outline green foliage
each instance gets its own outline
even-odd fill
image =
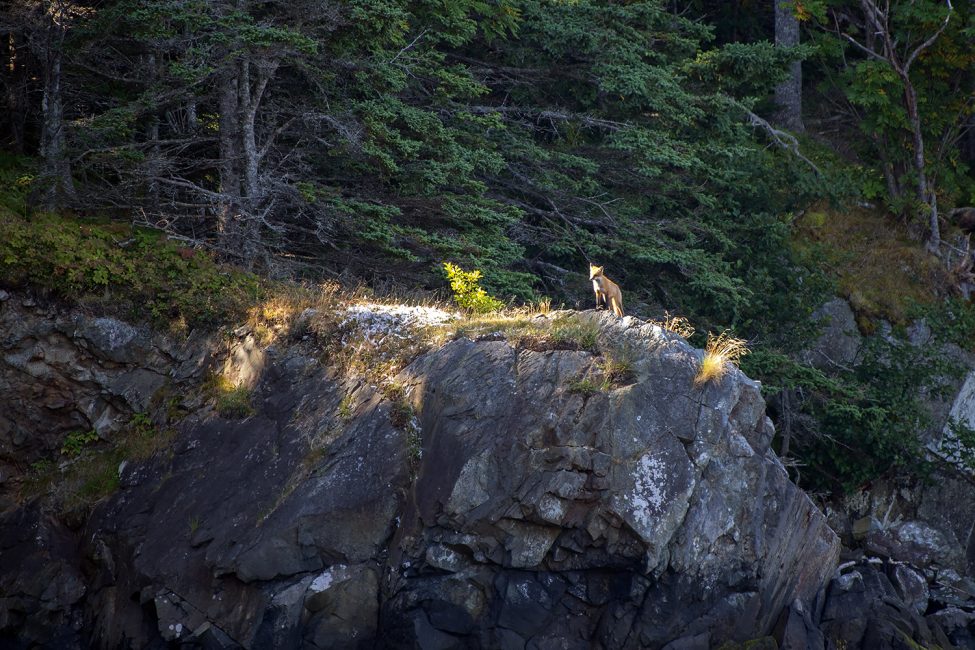
[[[571,380],[566,386],[566,390],[571,393],[581,395],[584,397],[589,397],[605,390],[609,387],[608,383],[604,381],[594,379],[590,377],[584,377]]]
[[[758,348],[741,363],[746,373],[763,378],[763,393],[781,403],[780,391],[785,389],[804,396],[797,404],[802,415],[790,414],[793,424],[791,453],[802,463],[801,482],[808,489],[838,493],[855,490],[873,479],[890,474],[923,474],[928,470],[918,434],[930,425],[930,413],[925,399],[942,395],[951,380],[959,376],[959,367],[943,352],[941,336],[916,344],[909,343],[903,331],[865,338],[859,362],[854,366],[827,373],[767,348]]]
[[[349,421],[352,417],[353,413],[352,409],[353,403],[353,399],[348,395],[343,397],[339,404],[337,413],[340,419],[344,421]]]
[[[227,4],[176,0],[110,0],[72,23],[66,48],[83,66],[65,66],[64,84],[71,101],[65,135],[83,213],[119,214],[127,221],[141,210],[169,219],[188,236],[222,242],[235,225],[227,217],[253,198],[270,267],[320,278],[323,272],[434,289],[448,279],[460,305],[473,312],[498,310],[508,299],[531,301],[540,291],[579,305],[589,289],[581,272],[588,259],[611,260],[612,277],[622,285],[633,314],[660,306],[686,315],[703,331],[729,328],[760,344],[743,364],[767,385],[810,395],[800,406],[810,433],[794,449],[811,468],[803,481],[836,490],[911,465],[910,429],[924,421],[909,388],[933,385],[938,364],[907,345],[878,339],[857,367],[829,375],[793,360],[814,332],[808,315],[824,296],[838,291],[854,303],[863,322],[906,319],[905,295],[921,300],[888,262],[911,260],[907,274],[922,275],[906,244],[877,246],[877,237],[862,238],[878,255],[834,245],[849,233],[832,222],[856,223],[859,215],[809,207],[813,200],[858,194],[906,211],[914,207],[910,189],[890,198],[885,167],[902,189],[912,184],[902,82],[889,68],[858,53],[841,36],[815,32],[804,47],[788,50],[771,46],[772,6],[692,0],[681,15],[661,0],[618,2],[352,0],[344,3]],[[0,284],[41,288],[57,296],[183,328],[236,320],[268,290],[253,277],[216,265],[208,255],[127,225],[40,215],[23,217],[36,172],[28,161],[0,159]],[[973,63],[971,1],[960,0],[948,29],[912,70],[931,155],[929,171],[945,207],[975,196],[970,163],[958,148],[959,125],[970,116]],[[767,96],[796,58],[805,58],[807,81],[834,102],[838,89],[856,120],[838,123],[845,141],[840,155],[810,138],[800,140],[803,151],[824,173],[820,175],[750,125],[748,111],[770,116]],[[228,119],[240,123],[242,105],[221,119],[220,89],[230,74],[252,91],[262,65],[278,65],[254,121],[263,197],[228,197],[220,137]],[[456,330],[473,335],[502,332],[527,345],[597,350],[597,327],[565,316],[543,326],[526,315],[468,317]],[[896,38],[906,44],[941,23],[946,5],[938,0],[895,0],[891,15]],[[853,0],[809,0],[794,7],[801,21],[828,23],[830,9],[858,12]],[[968,311],[950,306],[952,316],[937,331],[970,331]],[[247,413],[249,397],[229,386],[230,412]],[[853,267],[852,259],[870,272],[831,275],[822,263]],[[832,105],[806,111],[833,129]],[[627,373],[606,366],[603,373],[625,382]],[[827,222],[809,227],[799,213]],[[810,238],[794,241],[796,223]],[[396,421],[412,417],[396,406]]]
[[[407,437],[407,451],[411,477],[415,480],[418,472],[420,462],[422,458],[422,437],[419,428],[412,423],[408,426]]]
[[[811,34],[817,55],[810,60],[820,66],[816,72],[823,93],[834,97],[837,89],[856,113],[857,119],[851,126],[867,136],[848,140],[870,169],[863,186],[865,196],[884,199],[893,211],[910,215],[919,212],[914,191],[917,175],[913,165],[914,148],[912,130],[905,104],[905,82],[890,63],[869,56],[848,42],[847,35],[862,42],[883,40],[872,26],[865,30],[856,25],[868,23],[859,5],[848,0],[817,0],[809,5],[822,29]],[[972,87],[975,58],[971,46],[972,14],[970,2],[956,3],[946,28],[910,67],[909,78],[916,94],[926,157],[925,174],[936,184],[940,203],[965,203],[975,187],[969,164],[959,152],[957,135],[974,110],[965,93],[956,91],[961,87]],[[890,3],[888,24],[899,65],[904,65],[910,52],[940,29],[947,15],[949,5],[938,0],[897,0]],[[843,36],[834,33],[833,10],[849,20]],[[880,182],[884,166],[899,188],[892,196],[887,185]]]
[[[74,496],[83,503],[93,503],[116,492],[120,484],[117,466],[114,462],[106,462],[94,466],[94,470],[87,474]]]
[[[775,86],[787,78],[787,64],[794,60],[806,58],[814,52],[810,47],[785,48],[766,41],[755,43],[730,43],[722,47],[700,53],[693,65],[694,72],[702,80],[735,96],[759,98],[769,94],[774,91]]]
[[[113,494],[119,488],[119,466],[124,461],[142,461],[171,444],[174,433],[171,429],[162,430],[144,413],[135,413],[125,427],[113,434],[111,441],[96,445],[98,437],[95,431],[78,431],[67,434],[60,453],[70,458],[59,465],[47,458],[33,463],[22,487],[21,495],[28,497],[43,496],[58,509],[64,511],[86,509],[99,500]]]
[[[975,429],[962,422],[955,420],[949,420],[948,427],[950,434],[942,441],[941,452],[949,460],[970,472],[975,471]]]
[[[220,416],[229,419],[238,419],[245,418],[255,413],[252,401],[252,389],[242,384],[235,384],[221,374],[212,374],[205,383],[203,389],[214,401],[215,408]]]
[[[456,303],[462,308],[474,313],[488,313],[498,311],[505,306],[501,301],[489,295],[480,285],[481,274],[480,270],[466,271],[453,264],[445,262],[443,267],[451,288]]]
[[[390,417],[391,423],[396,427],[402,429],[406,429],[412,426],[412,422],[415,416],[415,410],[407,395],[403,385],[395,382],[386,382],[382,388],[384,397],[391,402]]]
[[[61,448],[61,454],[69,456],[76,457],[82,454],[88,448],[100,440],[96,430],[90,430],[88,431],[78,431],[72,432],[66,435]]]
[[[604,353],[603,358],[600,364],[600,371],[610,386],[615,385],[621,385],[632,381],[634,377],[634,362],[635,354],[633,350],[626,348],[608,350]]]
[[[0,151],[0,221],[8,218],[7,212],[10,216],[22,213],[26,209],[27,197],[36,173],[33,165],[33,161],[25,157],[13,155]]]
[[[219,323],[241,318],[250,304],[262,296],[264,288],[255,276],[217,265],[208,254],[165,239],[157,232],[116,224],[75,219],[39,213],[30,219],[12,215],[0,221],[0,284],[7,286],[27,286],[43,289],[70,301],[82,300],[100,304],[124,317],[140,319],[147,318],[157,325]]]
[[[268,243],[290,260],[315,259],[356,272],[383,268],[384,278],[434,284],[435,260],[450,259],[462,267],[480,269],[486,291],[505,299],[532,300],[546,270],[582,268],[587,257],[612,259],[629,293],[666,301],[670,308],[733,326],[768,311],[767,296],[800,283],[774,271],[788,261],[783,253],[787,231],[776,217],[823,191],[824,183],[787,154],[772,150],[747,124],[746,113],[783,75],[787,63],[809,52],[772,47],[769,42],[711,44],[712,28],[674,13],[660,0],[627,3],[522,1],[426,3],[367,0],[289,11],[278,5],[233,7],[196,2],[115,0],[75,29],[75,47],[110,60],[118,75],[144,80],[140,86],[99,80],[100,96],[71,134],[81,151],[79,181],[91,195],[116,195],[116,187],[143,188],[147,148],[136,135],[156,104],[199,106],[199,135],[218,131],[218,80],[244,61],[281,63],[268,91],[275,99],[263,115],[264,140],[276,140],[265,161],[281,174],[273,202],[284,212],[268,214]],[[207,192],[220,192],[216,144],[199,142],[199,161],[189,180]],[[182,157],[165,163],[180,169],[192,166]],[[182,141],[188,134],[179,130],[160,137]],[[149,70],[148,53],[167,64]],[[560,297],[570,301],[578,295],[572,287]]]

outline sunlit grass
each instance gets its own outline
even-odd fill
[[[235,383],[223,374],[212,374],[203,385],[204,392],[210,396],[218,413],[224,418],[244,418],[252,415],[255,411],[252,404],[252,389],[247,386]]]
[[[694,334],[695,329],[688,319],[682,316],[671,315],[668,311],[661,320],[653,320],[652,323],[664,329],[677,334],[686,339],[690,338]]]
[[[730,364],[737,365],[741,357],[748,353],[746,341],[732,336],[726,331],[716,336],[710,333],[705,349],[705,354],[697,374],[694,379],[694,384],[700,386],[712,381],[719,381],[726,373]]]

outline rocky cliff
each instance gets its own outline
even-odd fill
[[[883,608],[908,602],[906,585],[886,567],[847,568],[832,581],[840,553],[839,540],[809,498],[792,484],[769,446],[773,433],[757,383],[733,369],[719,381],[696,387],[693,381],[702,353],[656,325],[589,312],[571,317],[595,330],[597,344],[509,341],[500,335],[450,341],[419,356],[394,378],[341,372],[309,337],[263,348],[243,329],[230,338],[193,336],[181,343],[108,319],[42,306],[17,295],[0,304],[0,381],[5,403],[0,419],[0,459],[5,488],[0,533],[0,644],[16,647],[380,648],[704,648],[765,637],[768,647],[823,647],[845,638],[851,648],[876,638],[894,647],[904,626],[851,628],[850,620],[892,619]],[[122,435],[131,420],[179,421],[164,444],[124,458],[113,469],[116,485],[91,507],[58,510],[23,491],[29,466],[56,457],[70,431],[91,429],[103,440]],[[229,419],[212,408],[200,386],[215,368],[254,385],[250,413]],[[936,633],[922,614],[896,611],[893,619],[917,622],[907,637],[934,640]],[[608,355],[626,356],[626,371],[606,379]]]

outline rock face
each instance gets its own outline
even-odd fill
[[[809,349],[803,353],[804,361],[824,370],[831,370],[853,364],[860,350],[862,339],[858,329],[854,312],[847,301],[841,298],[835,298],[821,305],[811,316],[812,320],[822,323],[822,330]]]
[[[692,384],[700,354],[674,335],[629,319],[621,326],[603,319],[601,335],[608,346],[632,353],[634,375],[631,384],[586,397],[567,389],[575,379],[594,373],[599,360],[586,352],[516,350],[504,342],[457,341],[411,365],[405,373],[423,432],[423,460],[407,515],[396,536],[393,555],[401,570],[392,580],[393,597],[385,606],[390,635],[411,643],[411,634],[431,628],[455,641],[492,646],[558,643],[563,647],[657,647],[683,637],[704,645],[746,640],[769,633],[783,609],[796,599],[809,603],[831,574],[840,550],[836,538],[807,497],[790,483],[768,446],[772,432],[757,385],[735,370],[718,383],[697,388]]]
[[[415,647],[426,648],[705,648],[772,635],[779,641],[816,638],[824,592],[839,558],[839,542],[811,501],[790,480],[769,447],[772,431],[757,384],[733,368],[719,382],[696,387],[692,380],[702,353],[674,335],[631,318],[584,313],[599,329],[601,356],[585,350],[522,348],[501,340],[457,340],[418,358],[395,379],[403,389],[394,404],[370,383],[339,375],[299,345],[262,353],[252,417],[229,421],[204,408],[185,419],[171,448],[145,462],[122,465],[119,491],[71,529],[34,503],[8,509],[0,521],[0,646],[82,647],[329,648]],[[140,411],[143,403],[111,385],[161,348],[118,322],[69,327],[65,316],[50,333],[74,369],[63,409],[108,394],[117,410]],[[20,371],[37,360],[23,331],[5,350],[8,359],[2,380],[26,400],[7,428],[28,431],[37,395],[44,394],[51,374]],[[627,359],[631,377],[596,391],[580,388],[583,378],[598,376],[608,355]],[[197,353],[146,364],[146,369],[174,383],[204,357]],[[135,396],[151,391],[152,381],[137,379],[125,384]],[[81,372],[106,375],[92,384]]]
[[[216,343],[194,336],[179,345],[111,318],[98,318],[39,305],[30,298],[9,298],[0,303],[0,393],[3,397],[3,407],[0,411],[0,482],[20,473],[21,468],[58,451],[67,432],[94,430],[102,439],[110,439],[132,413],[145,413],[158,406],[164,396],[188,393],[181,386],[187,379],[200,373],[218,349]],[[194,404],[192,396],[179,399]]]

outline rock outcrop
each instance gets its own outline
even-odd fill
[[[773,433],[757,383],[732,369],[718,382],[695,387],[693,378],[702,354],[677,336],[635,319],[585,312],[576,317],[596,324],[601,355],[585,350],[520,347],[503,340],[456,340],[419,357],[393,380],[397,393],[338,372],[306,345],[281,345],[261,352],[257,381],[252,399],[256,413],[243,419],[225,419],[209,408],[196,409],[181,422],[173,444],[145,462],[122,463],[117,493],[99,503],[85,520],[64,522],[35,502],[8,506],[0,521],[0,643],[17,647],[137,647],[278,648],[465,647],[506,648],[703,648],[773,635],[779,643],[817,642],[826,589],[839,558],[839,541],[809,498],[791,483],[769,445]],[[0,313],[20,329],[5,331],[0,381],[20,398],[7,417],[6,432],[18,431],[28,459],[58,447],[31,426],[54,413],[84,427],[105,419],[99,414],[152,411],[158,391],[202,377],[203,367],[242,357],[201,339],[188,348],[155,342],[116,321],[97,323],[85,316],[32,313],[30,306],[6,303]],[[581,380],[599,375],[609,354],[625,357],[629,376],[591,391]],[[64,400],[49,401],[53,381]],[[14,467],[16,454],[6,448],[4,458]],[[136,379],[139,367],[153,376]]]

